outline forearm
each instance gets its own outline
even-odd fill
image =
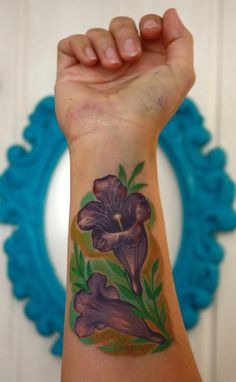
[[[71,193],[68,262],[67,295],[62,375],[62,382],[71,382],[80,380],[84,382],[108,381],[119,382],[125,380],[129,382],[157,381],[194,382],[200,380],[189,345],[179,309],[173,282],[160,199],[157,175],[156,160],[156,141],[152,136],[144,140],[142,135],[132,133],[132,126],[127,126],[127,135],[119,135],[119,129],[113,129],[110,125],[110,133],[99,134],[93,133],[84,136],[70,147],[71,173]],[[123,165],[128,179],[131,175],[133,170],[140,162],[144,162],[143,168],[134,180],[134,184],[146,184],[137,192],[143,195],[151,209],[151,214],[141,225],[145,232],[147,240],[145,249],[138,249],[140,256],[144,256],[142,264],[135,269],[136,274],[132,284],[132,274],[126,287],[130,288],[129,299],[123,298],[120,294],[119,286],[123,281],[121,276],[118,284],[114,273],[114,280],[110,279],[105,266],[99,264],[100,260],[104,265],[106,261],[114,261],[129,277],[129,265],[120,262],[119,254],[115,246],[108,251],[103,251],[89,247],[84,235],[90,235],[92,230],[83,231],[78,226],[78,213],[81,209],[81,201],[86,194],[93,191],[94,181],[110,175],[119,177],[119,166]],[[109,317],[104,319],[105,323],[103,328],[94,328],[93,333],[87,336],[75,328],[75,321],[71,317],[71,304],[81,289],[72,284],[70,275],[72,271],[71,257],[74,256],[74,245],[75,241],[83,254],[85,266],[88,260],[92,269],[89,276],[85,275],[85,283],[96,273],[105,276],[107,280],[107,286],[113,286],[116,290],[118,297],[118,304],[123,300],[135,306],[137,295],[149,310],[151,300],[153,305],[150,311],[154,316],[147,319],[141,317],[137,318],[147,326],[149,331],[143,332],[141,326],[133,332],[132,323],[128,317],[130,327],[128,333],[119,323],[109,322]],[[118,342],[122,339],[122,347],[111,352],[98,349],[101,345]],[[162,288],[156,299],[146,295],[145,278],[153,293],[162,282]],[[155,333],[159,334],[163,340],[168,342],[166,349],[161,352],[152,353],[162,343],[155,339]],[[120,218],[119,223],[121,227],[120,231],[126,230],[120,207],[117,207]],[[75,315],[85,316],[86,312],[77,305]],[[152,281],[152,271],[154,263],[158,258],[159,264]],[[92,338],[94,343],[89,345],[82,343],[81,338]],[[114,315],[115,310],[111,302],[107,309]],[[160,318],[160,313],[164,308],[166,319]],[[144,338],[143,342],[131,342],[138,338]],[[137,278],[138,278],[142,289],[137,290]],[[103,319],[98,311],[98,322]],[[125,253],[127,247],[120,244]],[[148,333],[154,333],[154,340]],[[130,187],[128,195],[133,193]],[[124,312],[123,320],[128,315]],[[130,251],[127,256],[133,256]]]

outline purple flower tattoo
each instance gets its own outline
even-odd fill
[[[141,193],[136,192],[129,194],[126,187],[122,184],[118,177],[111,175],[95,180],[94,183],[93,192],[98,201],[92,201],[86,204],[79,212],[77,216],[77,224],[81,230],[92,230],[93,247],[102,252],[106,252],[112,250],[128,274],[134,293],[138,295],[142,292],[140,277],[141,270],[147,254],[147,239],[144,222],[150,219],[151,211],[149,203]]]
[[[107,280],[106,276],[99,273],[93,273],[88,280],[87,283],[91,293],[81,290],[75,295],[74,306],[75,310],[81,314],[76,320],[75,325],[75,332],[80,337],[87,337],[91,335],[95,329],[101,330],[107,327],[114,329],[125,334],[146,339],[149,341],[160,344],[166,340],[161,334],[155,332],[149,328],[141,317],[139,317],[132,312],[133,305],[119,299],[119,294],[114,286],[106,286]]]

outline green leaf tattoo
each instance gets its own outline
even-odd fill
[[[93,193],[92,192],[88,192],[82,199],[80,205],[81,208],[85,206],[88,203],[92,201],[95,201],[96,199]]]
[[[129,192],[132,193],[136,192],[143,188],[144,187],[148,185],[144,183],[139,183],[132,186],[129,186]]]
[[[142,162],[138,164],[133,171],[131,176],[128,182],[127,186],[128,186],[129,188],[132,183],[134,179],[137,175],[139,175],[142,170],[144,166],[144,162]]]
[[[121,276],[119,277],[124,277],[126,275],[125,271],[116,264],[111,261],[107,260],[107,263],[113,272],[117,274],[115,275]]]
[[[121,165],[119,165],[119,177],[122,183],[126,186],[127,184],[127,178],[125,170],[123,166]]]

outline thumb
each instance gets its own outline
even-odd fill
[[[170,65],[175,72],[179,75],[189,76],[190,79],[193,78],[193,83],[195,79],[195,75],[193,65],[193,39],[192,35],[189,31],[184,25],[180,19],[175,9],[168,9],[163,16],[162,33],[162,37],[163,41],[166,51],[167,65]]]

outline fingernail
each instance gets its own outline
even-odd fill
[[[145,28],[155,28],[160,26],[160,24],[154,19],[149,19],[145,20],[142,27]]]
[[[106,57],[110,62],[114,62],[115,63],[120,62],[120,60],[118,55],[116,51],[113,47],[108,47],[106,50]]]
[[[85,49],[85,56],[86,54],[87,58],[95,60],[93,59],[97,59],[97,57],[93,49],[89,46],[88,45]]]
[[[130,56],[135,56],[139,52],[139,48],[136,43],[132,38],[127,39],[124,43],[124,49],[125,53],[126,53]]]

